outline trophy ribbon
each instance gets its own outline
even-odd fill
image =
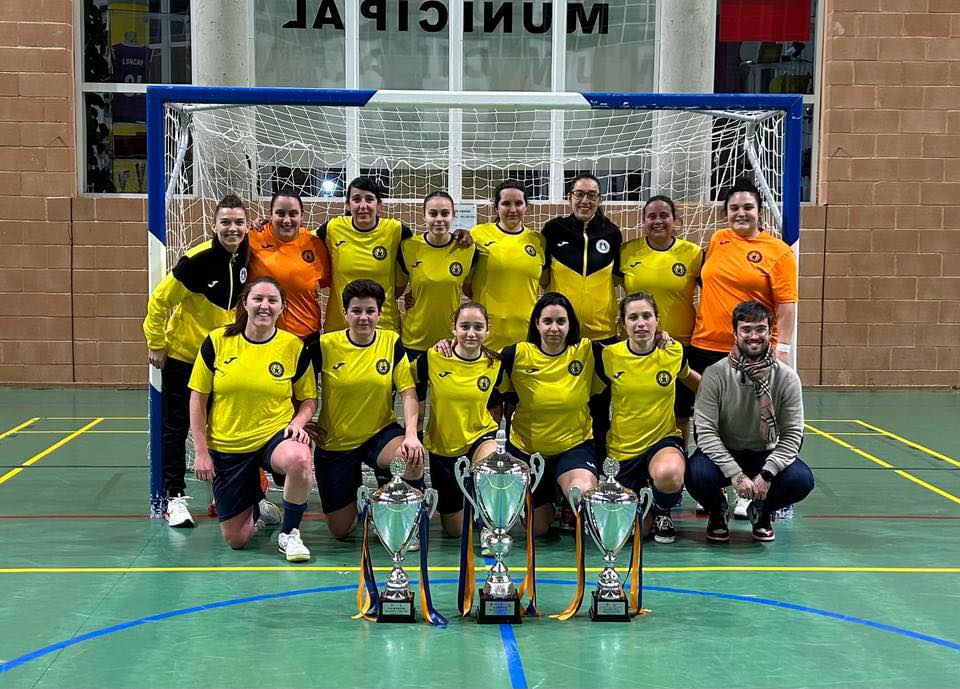
[[[418,528],[421,547],[420,554],[420,578],[419,593],[421,610],[425,621],[438,627],[445,628],[448,623],[447,619],[433,607],[430,591],[428,568],[429,529],[431,514],[425,502],[421,507]]]
[[[472,505],[470,500],[464,500],[462,536],[461,535],[460,565],[458,587],[458,607],[463,617],[470,616],[476,587],[473,541],[473,520]]]
[[[352,619],[365,619],[371,621],[376,621],[379,604],[379,593],[371,559],[369,545],[368,511],[370,507],[369,502],[363,506],[360,518],[363,525],[361,549],[360,578],[357,593],[357,601],[358,613]]]
[[[631,552],[630,577],[630,607],[629,611],[630,616],[645,615],[652,611],[642,608],[642,550],[644,509],[642,503],[638,503],[635,519],[634,535]]]
[[[529,597],[529,603],[524,613],[525,615],[540,616],[536,606],[536,571],[535,550],[533,534],[533,508],[532,501],[533,487],[527,490],[525,498],[526,520],[527,560],[526,574],[524,580],[518,588],[518,596],[522,599],[526,592]]]
[[[562,621],[566,621],[575,615],[582,605],[585,587],[585,539],[583,535],[586,519],[584,502],[580,501],[573,506],[576,519],[575,530],[575,546],[577,557],[576,565],[577,569],[577,583],[574,597],[569,606],[562,613],[550,615],[551,618]]]

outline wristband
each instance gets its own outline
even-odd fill
[[[792,349],[791,345],[786,343],[778,343],[776,346],[776,351],[789,354]]]
[[[768,483],[772,482],[774,475],[769,471],[764,469],[760,473],[761,477]]]

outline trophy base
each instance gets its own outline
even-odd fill
[[[495,599],[485,598],[481,593],[477,615],[477,623],[482,624],[522,624],[523,618],[521,604],[518,596],[507,599]]]
[[[598,597],[598,592],[594,591],[592,595],[592,601],[589,612],[590,619],[595,622],[629,622],[631,618],[628,613],[627,601],[623,599],[618,600],[602,599]]]
[[[412,623],[416,621],[416,617],[412,598],[405,600],[385,600],[381,598],[378,610],[377,618],[377,622],[384,623]]]

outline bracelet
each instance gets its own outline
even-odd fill
[[[776,347],[776,351],[784,353],[790,353],[792,349],[791,345],[787,343],[777,343]]]
[[[774,475],[768,470],[765,469],[760,472],[761,477],[767,482],[772,482]]]

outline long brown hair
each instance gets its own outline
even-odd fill
[[[454,331],[456,328],[456,324],[461,314],[468,309],[476,309],[481,313],[485,322],[489,329],[489,317],[485,308],[482,304],[472,301],[467,301],[459,306],[453,315],[453,321]],[[493,362],[501,358],[498,353],[481,344],[480,348],[483,355],[487,356],[488,364],[492,366]]]
[[[279,282],[273,278],[268,276],[261,276],[251,282],[246,284],[239,297],[235,310],[235,319],[234,323],[227,326],[225,330],[225,336],[230,337],[236,336],[244,332],[248,321],[248,314],[245,305],[246,300],[254,286],[263,283],[268,283],[276,287],[280,295],[282,305],[286,305],[286,301],[285,293]]]

